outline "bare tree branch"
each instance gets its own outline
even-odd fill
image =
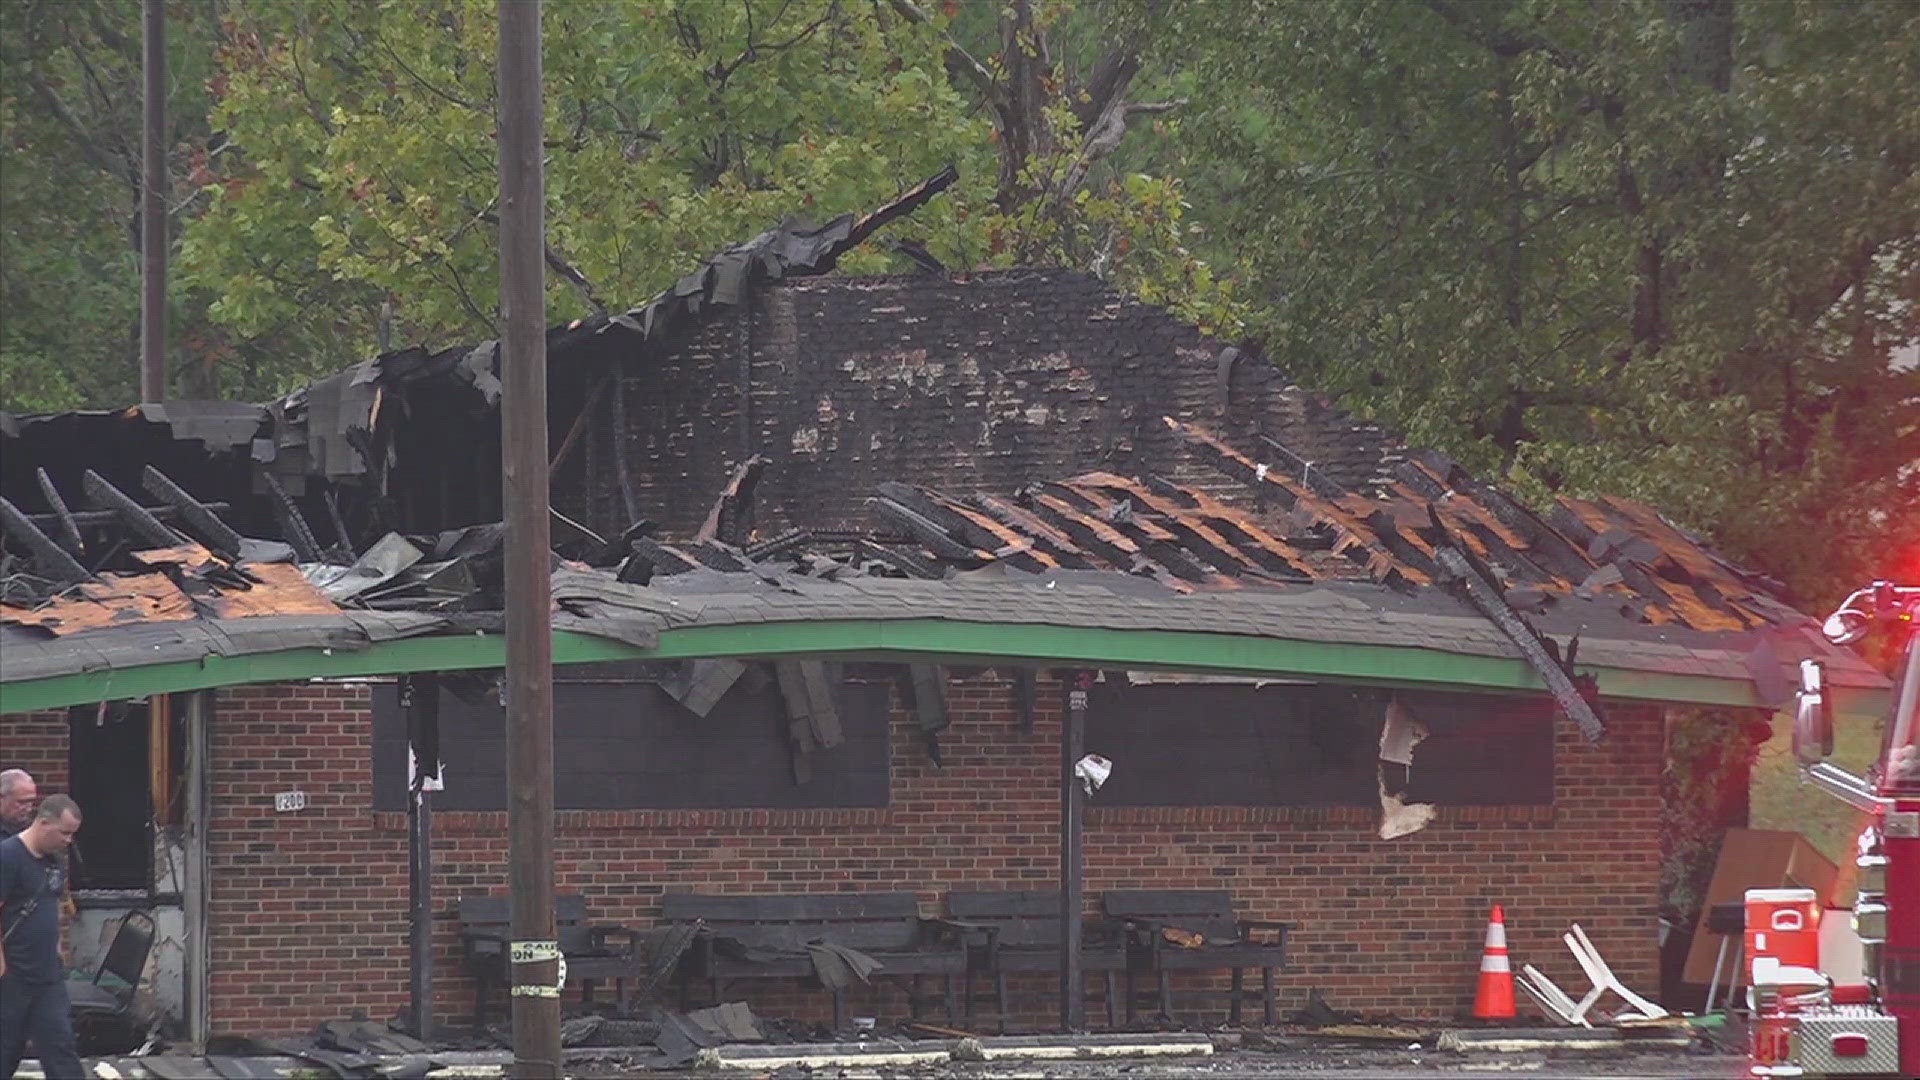
[[[945,64],[951,77],[970,84],[990,104],[998,105],[1005,102],[1005,90],[997,82],[989,69],[964,49],[949,35],[945,35],[948,47],[945,56]],[[890,6],[903,17],[919,25],[931,25],[932,19],[927,12],[909,0],[889,0]]]
[[[1089,131],[1103,115],[1112,102],[1123,97],[1140,67],[1140,60],[1133,46],[1129,43],[1108,53],[1098,62],[1084,89],[1085,99],[1073,101],[1073,109],[1083,131]]]
[[[609,313],[606,305],[597,294],[596,289],[583,273],[567,261],[551,243],[547,242],[544,246],[544,258],[547,265],[553,270],[571,283],[598,315],[604,317]]]
[[[27,66],[27,80],[37,99],[56,117],[85,157],[103,171],[120,180],[126,180],[131,174],[129,163],[122,157],[102,147],[95,136],[64,101],[49,86],[37,56]]]
[[[1126,133],[1128,119],[1135,114],[1157,114],[1167,112],[1187,104],[1185,99],[1165,102],[1128,104],[1116,99],[1110,103],[1087,133],[1079,151],[1054,195],[1055,204],[1063,202],[1078,189],[1092,165],[1118,148]]]

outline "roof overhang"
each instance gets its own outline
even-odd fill
[[[1288,678],[1455,691],[1546,692],[1541,676],[1523,658],[1474,655],[1411,646],[1301,640],[1263,635],[1160,629],[1129,629],[923,618],[835,619],[666,628],[652,649],[574,631],[554,632],[554,663],[802,656],[896,661],[1098,667]],[[0,684],[0,713],[35,711],[101,701],[247,684],[503,667],[506,639],[498,633],[404,637],[351,650],[302,648],[159,663]],[[1765,710],[1752,679],[1583,664],[1577,670],[1595,677],[1603,699]],[[1886,687],[1837,686],[1835,707],[1843,718],[1869,720],[1883,716],[1892,704]]]

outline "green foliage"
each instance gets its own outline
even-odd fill
[[[1905,3],[1620,3],[1331,0],[1325,3],[1180,4],[1165,18],[1161,40],[1202,85],[1234,88],[1195,105],[1181,125],[1186,177],[1211,236],[1234,239],[1230,255],[1260,305],[1253,324],[1279,363],[1482,472],[1532,494],[1606,491],[1645,499],[1793,583],[1805,597],[1828,595],[1888,565],[1887,538],[1919,535],[1920,477],[1900,470],[1920,457],[1915,372],[1889,366],[1896,349],[1914,347],[1920,114],[1908,106],[1920,97],[1920,7]]]
[[[1661,913],[1690,932],[1703,907],[1725,830],[1747,824],[1747,783],[1756,759],[1755,740],[1768,734],[1741,714],[1718,710],[1671,708],[1666,710],[1667,734],[1661,781]]]
[[[135,177],[127,172],[129,160],[138,168],[138,97],[125,101],[129,78],[138,86],[137,25],[106,4],[0,4],[0,56],[9,76],[0,82],[0,252],[0,397],[16,408],[65,409],[86,401],[88,385],[102,379],[124,400],[137,396],[138,292],[137,256],[130,245]],[[134,55],[127,56],[123,34],[132,26]],[[82,337],[66,332],[78,322],[92,332]]]
[[[119,406],[138,398],[142,90],[140,5],[112,0],[20,0],[0,6],[0,60],[9,76],[0,82],[0,373],[0,405],[20,411]],[[209,91],[219,30],[214,4],[190,4],[168,7],[168,123],[164,141],[172,183],[166,195],[171,237],[206,207],[197,180],[227,147],[208,125]],[[235,336],[208,318],[208,298],[177,278],[170,281],[168,324],[170,393],[177,396],[263,398],[286,380],[273,374],[280,356],[265,343]]]
[[[610,306],[643,299],[718,250],[800,210],[818,218],[869,207],[951,161],[977,157],[982,134],[940,75],[933,36],[895,28],[887,37],[859,10],[817,0],[758,9],[745,4],[555,4],[545,7],[549,246]],[[448,3],[244,5],[231,18],[216,120],[241,150],[210,186],[214,206],[188,233],[182,259],[193,280],[217,291],[216,318],[254,332],[324,303],[369,347],[379,306],[388,297],[399,309],[404,340],[434,342],[493,333],[497,303],[493,5]],[[553,274],[548,304],[557,320],[589,311],[585,290]],[[937,247],[951,231],[954,205],[931,207],[921,224]]]
[[[923,209],[902,229],[956,268],[1070,257],[1089,228],[1147,254],[1123,261],[1147,290],[1179,298],[1205,278],[1177,242],[1179,208],[1166,181],[1102,199],[1064,226],[1030,206],[1003,212],[989,200],[997,156],[987,123],[943,71],[945,21],[913,22],[870,7],[812,0],[777,5],[654,2],[649,4],[550,4],[544,18],[549,246],[579,277],[550,276],[549,309],[557,321],[649,297],[712,253],[798,213],[816,220],[871,208],[952,161],[961,167],[961,188]],[[256,334],[326,310],[347,340],[367,349],[383,302],[397,306],[403,341],[436,342],[493,333],[497,301],[492,7],[458,3],[316,3],[236,6],[227,24],[215,120],[238,150],[206,185],[213,205],[188,232],[181,259],[190,281],[216,295],[212,316],[243,333]],[[884,246],[853,252],[844,265],[851,272],[893,269]],[[1033,168],[1065,172],[1064,153],[1034,160]]]

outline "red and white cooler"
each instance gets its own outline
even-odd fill
[[[1820,924],[1822,905],[1814,890],[1803,888],[1749,889],[1745,894],[1746,923],[1745,943],[1750,971],[1753,961],[1765,957],[1774,958],[1782,968],[1819,969]]]

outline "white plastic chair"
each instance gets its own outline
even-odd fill
[[[1591,1027],[1590,1023],[1577,1013],[1576,1003],[1540,971],[1531,965],[1523,965],[1519,985],[1535,1002],[1544,1011],[1556,1017],[1565,1024],[1576,1026]]]
[[[1635,1014],[1646,1019],[1659,1019],[1670,1015],[1666,1010],[1640,996],[1622,984],[1604,961],[1578,924],[1573,924],[1569,933],[1563,935],[1563,939],[1593,986],[1578,1003],[1532,965],[1523,965],[1520,985],[1544,1010],[1569,1025],[1592,1027],[1586,1015],[1607,992],[1615,993],[1630,1010],[1619,1015]]]

